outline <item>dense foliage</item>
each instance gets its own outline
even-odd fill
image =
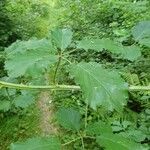
[[[72,0],[60,1],[24,1],[16,0],[14,1],[7,1],[3,5],[3,10],[7,10],[7,13],[2,15],[8,21],[4,22],[5,26],[10,22],[13,22],[6,29],[11,42],[16,41],[7,47],[2,54],[3,58],[2,63],[3,74],[0,83],[1,90],[0,111],[4,115],[15,113],[20,113],[25,110],[30,106],[36,106],[36,99],[43,89],[52,95],[55,109],[55,116],[53,122],[57,125],[59,132],[55,135],[49,135],[49,137],[33,137],[21,142],[12,143],[10,149],[14,150],[25,149],[42,149],[46,150],[53,149],[55,150],[64,148],[65,149],[99,149],[114,150],[118,149],[127,150],[149,149],[150,131],[149,127],[150,107],[150,65],[150,58],[150,1],[135,1],[127,0],[123,1],[115,0],[102,1],[80,0],[70,1]],[[9,30],[16,35],[15,40],[9,34]],[[7,37],[2,46],[6,47],[8,39]]]

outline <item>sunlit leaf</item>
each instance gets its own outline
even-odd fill
[[[72,38],[73,33],[72,32],[70,29],[54,29],[56,30],[52,31],[52,40],[53,38],[55,45],[56,43],[57,48],[58,48],[62,50],[64,50],[71,44]]]

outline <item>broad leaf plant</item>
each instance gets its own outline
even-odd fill
[[[111,124],[100,121],[89,124],[87,120],[87,116],[88,108],[91,108],[94,112],[99,106],[107,111],[114,111],[121,113],[127,104],[128,98],[128,91],[150,90],[149,86],[144,87],[128,85],[117,70],[109,69],[104,68],[101,64],[94,62],[78,62],[70,60],[70,54],[73,50],[75,52],[81,49],[87,52],[93,50],[97,52],[101,52],[105,50],[122,59],[126,59],[130,61],[136,61],[141,55],[141,47],[145,46],[150,48],[150,21],[144,21],[139,23],[133,28],[131,32],[134,41],[134,44],[130,46],[125,46],[119,41],[106,38],[100,39],[96,38],[83,38],[82,40],[73,42],[73,32],[69,29],[54,29],[47,38],[39,39],[34,38],[27,41],[17,41],[7,48],[5,50],[6,55],[5,64],[5,69],[7,72],[8,76],[0,81],[1,92],[6,92],[12,95],[17,92],[18,89],[21,90],[20,94],[11,101],[0,101],[0,110],[7,111],[13,106],[24,108],[34,103],[35,99],[36,91],[43,90],[64,90],[77,90],[82,92],[82,98],[85,105],[85,117],[83,122],[81,114],[73,108],[62,108],[56,113],[56,117],[60,125],[65,129],[76,133],[78,137],[66,143],[61,143],[61,140],[56,137],[42,138],[31,138],[24,142],[11,143],[11,150],[24,150],[28,149],[45,150],[58,150],[78,140],[80,140],[82,144],[82,148],[84,149],[84,140],[87,139],[93,140],[102,147],[107,150],[142,150],[147,148],[129,138],[113,132]],[[74,79],[75,85],[68,85],[61,83],[60,85],[58,78],[58,71],[64,65],[69,73],[70,78]],[[51,79],[47,81],[47,77],[51,72]]]

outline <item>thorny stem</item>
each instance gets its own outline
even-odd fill
[[[36,89],[37,90],[80,90],[80,87],[79,86],[69,85],[55,85],[41,86],[27,85],[21,84],[17,84],[11,83],[0,81],[0,88],[7,88],[5,87],[16,89],[32,90]]]
[[[0,88],[7,88],[5,87],[16,89],[23,89],[30,90],[34,89],[39,90],[41,89],[46,90],[81,90],[80,86],[72,85],[56,85],[40,86],[29,85],[19,84],[10,83],[8,82],[0,81]],[[128,90],[131,91],[150,91],[150,86],[132,86],[132,85],[128,87]]]
[[[54,84],[56,84],[57,73],[60,65],[61,64],[62,54],[61,50],[60,49],[59,55],[59,59],[57,63],[57,64],[54,75]]]
[[[150,86],[135,86],[131,85],[130,87],[129,85],[129,91],[150,91]]]

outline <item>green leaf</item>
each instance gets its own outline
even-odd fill
[[[26,140],[28,141],[22,142],[12,143],[10,147],[10,150],[60,150],[61,148],[59,140],[55,138],[51,137],[47,138],[33,138]]]
[[[122,50],[122,57],[131,61],[137,60],[137,57],[138,59],[141,55],[141,51],[139,47],[133,45],[131,46],[124,46]]]
[[[14,105],[17,107],[25,108],[34,103],[35,101],[35,100],[34,96],[30,93],[24,93],[21,95],[17,96],[14,100]]]
[[[99,64],[95,63],[79,63],[79,64],[71,66],[71,74],[76,77],[75,78],[76,82],[79,83],[84,94],[85,101],[89,103],[90,106],[94,109],[96,109],[96,106],[102,106],[106,108],[107,110],[111,110],[111,111],[115,109],[115,110],[120,111],[122,110],[124,105],[126,105],[127,101],[128,93],[127,86],[123,80],[119,75],[117,72],[109,70],[103,69]]]
[[[150,48],[150,37],[148,38],[140,39],[139,43],[142,45],[144,45]]]
[[[139,22],[132,30],[132,34],[135,40],[136,41],[137,41],[142,45],[146,45],[144,46],[150,47],[150,21],[141,21],[143,22]]]
[[[64,50],[71,44],[72,38],[73,33],[72,32],[70,29],[54,29],[56,30],[52,31],[52,38],[54,42],[56,45],[56,47],[62,50]]]
[[[141,144],[135,143],[135,142],[124,137],[120,135],[114,134],[106,133],[104,134],[103,134],[99,136],[96,138],[96,142],[101,146],[102,146],[107,150],[146,150],[146,148],[144,148]]]
[[[141,21],[143,22],[139,22],[132,30],[132,34],[135,40],[136,41],[140,41],[141,39],[150,38],[150,21]]]
[[[109,39],[84,39],[80,41],[79,41],[77,45],[77,48],[86,50],[86,51],[90,49],[93,50],[97,51],[99,52],[104,50],[104,49],[112,53],[116,54],[120,54],[122,58],[127,59],[133,61],[137,59],[137,58],[141,56],[141,52],[139,47],[135,46],[124,46],[120,43],[118,43]]]
[[[111,126],[101,121],[93,123],[92,123],[88,125],[86,129],[86,133],[90,135],[99,135],[103,133],[112,133],[112,129]]]
[[[147,135],[142,132],[143,131],[132,129],[129,130],[125,132],[121,132],[120,135],[124,136],[126,138],[130,138],[130,139],[135,141],[138,142],[144,141],[146,139]]]
[[[36,39],[31,39],[27,41],[17,41],[11,45],[7,48],[6,47],[5,51],[9,56],[12,55],[17,54],[15,53],[21,52],[23,53],[24,51],[31,50],[38,50],[42,49],[44,51],[50,50],[52,52],[56,50],[54,49],[50,40],[44,39],[39,40],[35,38]]]
[[[11,106],[11,105],[10,101],[6,100],[2,100],[1,102],[0,100],[0,111],[4,111],[5,112],[9,110],[10,110]]]
[[[102,51],[103,49],[103,45],[101,45],[101,40],[99,39],[84,39],[80,41],[78,41],[77,46],[78,49],[83,49],[87,51],[87,50],[92,49],[90,50]]]
[[[14,46],[12,49],[8,50],[9,48],[6,50],[7,54],[7,58],[5,62],[5,68],[8,72],[8,75],[12,77],[13,78],[19,77],[20,76],[25,75],[28,69],[36,64],[38,67],[43,69],[43,70],[47,68],[51,65],[57,62],[58,57],[52,54],[51,55],[52,51],[48,48],[50,48],[48,42],[47,45],[45,41],[43,41],[43,45],[45,42],[45,46],[42,45],[41,40],[40,43],[37,39],[37,44],[36,47],[33,43],[32,47],[29,43],[30,43],[29,41],[23,42],[23,49],[21,49],[22,43],[22,42],[16,44],[17,46],[18,44],[20,48],[16,48],[15,50]],[[38,47],[38,44],[40,44],[44,47]],[[36,48],[32,48],[33,45],[33,47],[35,46]]]
[[[77,43],[77,47],[78,49],[82,49],[86,50],[86,51],[90,49],[93,50],[97,51],[99,52],[104,50],[102,49],[106,49],[114,53],[119,53],[120,51],[120,49],[118,45],[113,41],[109,39],[84,39],[82,40]]]
[[[57,113],[57,119],[60,124],[66,129],[78,131],[80,128],[80,121],[81,117],[80,113],[72,108],[64,108],[60,109]]]

